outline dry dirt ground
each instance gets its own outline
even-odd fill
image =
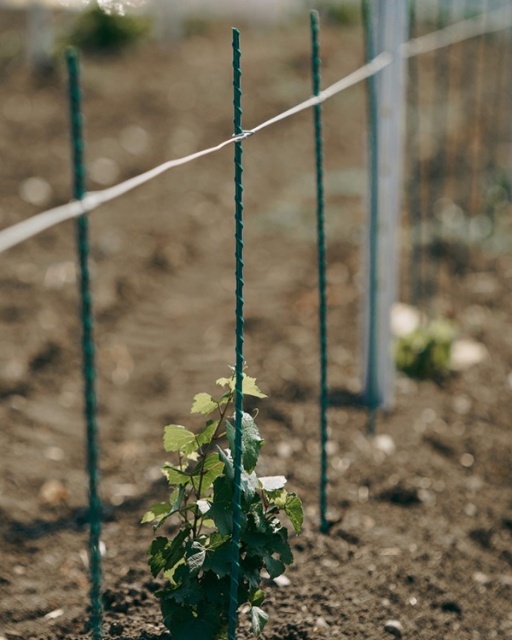
[[[349,401],[360,388],[360,298],[365,99],[361,86],[330,102],[325,109],[328,242],[330,425],[329,503],[335,523],[328,536],[318,533],[318,480],[319,474],[317,308],[312,129],[311,113],[305,113],[251,138],[245,145],[246,281],[246,360],[269,398],[259,404],[259,425],[266,440],[261,472],[286,475],[306,506],[305,531],[294,540],[295,564],[288,570],[289,586],[268,585],[270,622],[263,636],[268,640],[316,640],[322,638],[453,640],[512,639],[512,393],[512,258],[477,254],[474,267],[454,282],[455,303],[446,295],[462,334],[482,341],[490,353],[482,363],[439,384],[398,379],[395,410],[378,418],[378,433],[392,437],[392,449],[365,437],[366,412]],[[96,321],[100,446],[103,503],[105,638],[166,639],[145,556],[153,531],[138,523],[146,508],[166,495],[158,467],[165,461],[161,428],[172,420],[194,426],[188,411],[196,392],[214,390],[214,380],[226,374],[234,358],[232,164],[230,149],[174,171],[91,214],[92,264]],[[73,227],[68,222],[0,256],[0,452],[0,637],[9,640],[86,639],[88,599],[85,460]],[[229,27],[221,26],[166,49],[151,44],[121,57],[84,60],[83,81],[91,191],[231,136],[231,59]],[[69,198],[70,182],[65,75],[61,67],[53,77],[33,77],[10,52],[19,42],[20,16],[0,12],[2,58],[0,104],[0,219],[2,228]],[[244,124],[254,125],[309,95],[307,20],[293,28],[265,31],[243,26]],[[324,28],[325,85],[359,66],[362,56],[359,31]]]

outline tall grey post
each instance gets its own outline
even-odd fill
[[[370,0],[369,27],[373,56],[385,51],[392,53],[394,61],[380,72],[375,79],[372,108],[372,98],[370,93],[370,142],[369,146],[370,186],[368,234],[368,266],[366,284],[364,354],[364,394],[367,404],[371,409],[392,407],[394,399],[395,366],[392,350],[391,321],[391,308],[397,297],[397,285],[399,252],[399,236],[402,184],[403,147],[405,124],[405,79],[406,61],[400,54],[400,47],[408,38],[408,2],[401,0]]]
[[[52,68],[52,57],[54,44],[53,21],[52,11],[48,5],[41,0],[32,0],[28,5],[26,10],[27,30],[27,35],[26,42],[27,50],[26,54],[29,65],[36,71],[42,72],[47,71]]]

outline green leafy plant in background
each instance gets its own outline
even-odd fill
[[[456,335],[455,327],[452,323],[444,319],[438,319],[430,322],[424,326],[420,326],[410,333],[398,339],[395,346],[395,360],[397,368],[412,378],[425,379],[439,379],[446,376],[450,371],[450,360],[451,348]]]
[[[124,16],[105,13],[99,6],[95,6],[79,15],[66,39],[65,44],[77,47],[82,50],[95,53],[110,53],[117,52],[131,45],[135,44],[148,35],[150,30],[150,21],[144,17]]]
[[[234,468],[230,451],[234,449],[235,430],[228,418],[232,410],[235,392],[235,377],[216,381],[225,390],[217,399],[206,393],[195,395],[191,412],[205,417],[205,425],[197,434],[180,425],[172,424],[164,427],[164,450],[175,455],[175,462],[163,464],[162,470],[171,490],[168,502],[154,504],[142,519],[142,523],[152,522],[155,532],[172,517],[177,524],[172,538],[158,534],[148,549],[150,569],[154,577],[162,575],[167,581],[157,594],[160,599],[164,623],[171,632],[173,640],[211,640],[227,638],[233,519]],[[269,618],[261,607],[265,598],[261,585],[262,571],[266,570],[271,578],[277,578],[293,560],[288,538],[288,530],[279,519],[280,513],[285,512],[296,534],[302,529],[303,511],[300,498],[285,489],[285,476],[258,477],[255,471],[263,441],[253,416],[244,412],[242,420],[242,511],[238,605],[249,605],[252,632],[259,634]],[[244,374],[242,391],[245,396],[264,398],[254,379]],[[227,440],[229,450],[219,445]]]

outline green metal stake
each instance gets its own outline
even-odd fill
[[[410,238],[410,245],[411,249],[409,265],[409,299],[411,305],[419,305],[423,296],[423,284],[421,264],[423,259],[422,238],[424,231],[423,217],[422,213],[423,207],[421,193],[422,171],[421,162],[417,149],[416,135],[420,128],[419,101],[419,67],[417,57],[413,57],[408,60],[409,70],[408,79],[409,99],[407,119],[407,138],[409,145],[408,151],[409,163],[411,167],[407,187],[407,196],[409,212]],[[409,0],[409,20],[411,37],[415,37],[417,33],[416,26],[416,0]]]
[[[90,591],[91,607],[90,624],[94,640],[100,640],[102,636],[101,575],[101,556],[99,547],[101,531],[101,505],[98,488],[99,484],[95,381],[96,376],[95,363],[95,349],[93,329],[92,299],[88,263],[89,246],[88,241],[88,217],[82,214],[76,221],[77,237],[77,247],[80,269],[80,286],[82,333],[82,347],[85,411],[87,439],[87,466],[89,477],[89,504],[90,538],[89,542],[91,587]],[[74,49],[67,49],[66,56],[69,78],[69,91],[74,178],[73,195],[78,200],[84,199],[85,191],[85,180],[84,147],[82,125],[81,100],[78,54]]]
[[[327,355],[328,342],[327,337],[326,265],[326,248],[324,202],[323,161],[322,116],[321,105],[314,105],[314,120],[316,163],[317,209],[317,246],[319,285],[319,332],[320,354],[320,395],[319,399],[320,409],[321,462],[320,485],[320,531],[326,533],[330,527],[327,517],[328,500],[327,496],[328,478],[327,442],[328,438],[327,412],[328,408]],[[310,12],[310,19],[312,46],[312,69],[313,91],[314,95],[318,96],[321,90],[321,64],[319,44],[319,15],[317,10]]]
[[[450,102],[450,65],[451,49],[441,48],[436,51],[435,68],[435,88],[436,98],[435,102],[436,108],[433,113],[432,124],[433,130],[437,132],[440,143],[437,147],[435,156],[429,162],[430,172],[432,176],[429,186],[426,213],[431,222],[431,234],[428,245],[432,248],[428,256],[428,267],[426,283],[427,302],[429,303],[428,316],[435,317],[438,313],[433,303],[439,291],[439,283],[441,267],[438,247],[442,238],[443,230],[443,219],[436,217],[435,206],[439,199],[444,196],[446,177],[447,154],[446,149],[448,137],[448,106]],[[446,27],[451,19],[448,8],[439,0],[437,12],[436,29],[442,29]]]
[[[243,394],[242,389],[244,362],[243,350],[244,344],[243,288],[244,284],[243,275],[244,264],[243,259],[243,225],[242,142],[235,142],[234,156],[235,176],[235,251],[236,307],[235,314],[236,318],[235,377],[235,426],[234,469],[233,525],[231,579],[229,614],[228,636],[229,640],[236,640],[236,632],[238,621],[238,594],[240,567],[241,509],[242,447]],[[239,135],[243,133],[242,125],[241,90],[241,67],[240,34],[237,29],[233,29],[232,48],[233,46],[234,134]]]
[[[376,75],[371,75],[367,81],[368,92],[369,144],[370,202],[369,237],[369,279],[368,330],[367,347],[368,351],[365,387],[365,401],[369,411],[367,430],[371,436],[375,433],[375,420],[377,408],[380,404],[378,385],[378,346],[377,342],[378,320],[377,307],[378,279],[378,163],[378,123],[377,84]],[[366,59],[370,62],[375,56],[375,38],[373,26],[373,11],[371,1],[363,0],[362,5],[365,34]]]

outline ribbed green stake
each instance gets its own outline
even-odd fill
[[[242,389],[244,362],[243,348],[244,344],[243,288],[244,284],[243,275],[244,266],[243,257],[243,225],[242,142],[235,142],[234,156],[235,178],[235,269],[236,288],[235,292],[236,300],[235,321],[236,340],[235,353],[235,433],[234,468],[233,527],[232,550],[231,581],[230,595],[228,636],[230,640],[236,640],[239,577],[240,569],[241,503],[243,394]],[[240,34],[237,29],[233,29],[232,47],[233,47],[234,135],[242,134],[241,83],[241,67]]]
[[[450,48],[439,48],[435,55],[435,89],[436,97],[432,120],[432,128],[437,134],[437,138],[440,142],[437,146],[435,156],[429,161],[429,168],[431,176],[426,207],[426,213],[431,222],[431,233],[429,246],[433,248],[428,255],[428,275],[425,283],[427,299],[430,307],[427,311],[430,316],[434,317],[438,314],[432,303],[439,291],[440,267],[440,259],[438,246],[442,238],[443,226],[442,219],[437,216],[435,210],[436,204],[444,195],[446,175],[448,120],[448,108],[450,95]],[[448,25],[449,9],[442,0],[438,0],[436,29],[441,30]]]
[[[365,401],[369,411],[367,430],[370,435],[374,435],[377,409],[380,403],[377,372],[378,360],[377,350],[378,346],[377,341],[378,319],[377,308],[378,274],[378,180],[379,173],[378,160],[378,117],[377,94],[377,77],[373,75],[367,79],[367,88],[369,131],[368,141],[369,145],[370,201],[369,232],[369,260],[368,264],[369,274],[368,280],[369,284],[368,324],[367,347],[368,351],[365,387]],[[363,19],[365,30],[366,61],[371,61],[375,56],[375,39],[373,26],[372,3],[368,0],[362,0]]]
[[[320,476],[320,529],[324,534],[329,530],[329,523],[327,517],[328,499],[327,495],[328,477],[327,443],[328,438],[327,415],[328,406],[327,357],[327,312],[326,289],[326,248],[324,202],[323,158],[322,115],[321,105],[315,105],[314,110],[317,204],[317,243],[319,306],[319,335],[320,357],[320,394],[319,398],[320,414],[321,463]],[[319,15],[316,10],[310,13],[311,38],[312,42],[312,70],[313,92],[317,97],[321,90],[321,64],[319,42]]]
[[[422,210],[421,183],[422,179],[421,160],[417,151],[418,144],[417,137],[420,126],[419,101],[419,67],[417,57],[413,56],[408,61],[409,68],[408,81],[409,98],[407,122],[407,134],[409,163],[411,167],[407,187],[407,199],[409,211],[410,237],[410,243],[409,296],[410,304],[418,305],[422,299],[423,294],[422,281],[422,271],[421,267],[423,255],[422,246],[422,237],[424,229]],[[416,8],[416,0],[409,0],[409,20],[411,37],[417,37]]]
[[[94,640],[100,640],[102,635],[101,629],[102,619],[101,592],[101,556],[99,547],[101,531],[101,505],[98,489],[99,483],[95,383],[96,374],[95,365],[95,349],[93,331],[92,301],[88,263],[89,246],[88,241],[88,217],[83,215],[76,220],[77,238],[77,247],[80,269],[80,285],[84,390],[86,430],[87,434],[87,468],[89,476],[90,562],[90,573],[91,587],[90,591],[91,607],[90,625]],[[74,199],[81,200],[85,194],[85,171],[78,55],[74,49],[68,49],[66,55],[69,77],[69,89],[74,183],[73,188]]]

